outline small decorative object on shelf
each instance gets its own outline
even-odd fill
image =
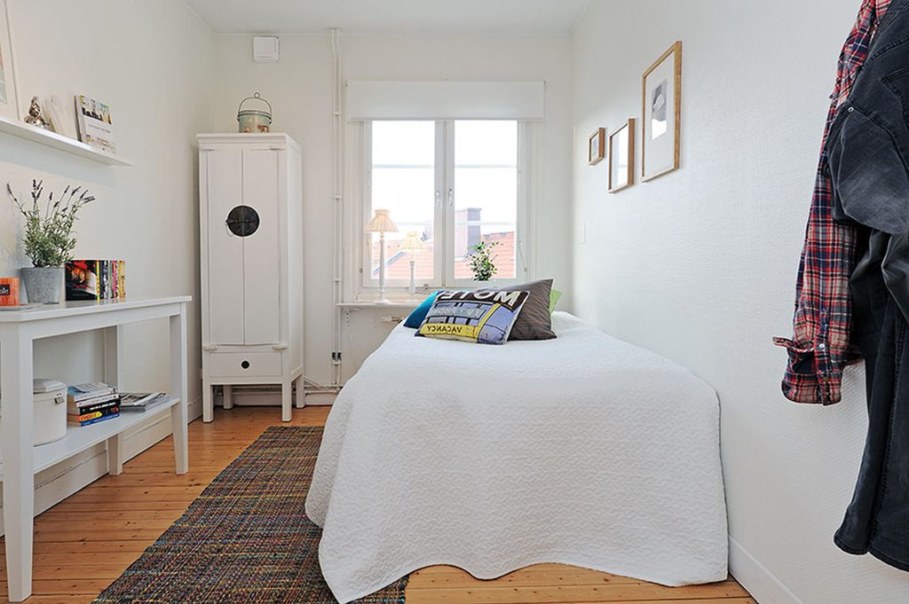
[[[79,131],[79,137],[81,141],[93,147],[116,154],[116,147],[114,142],[112,121],[110,107],[104,103],[82,95],[76,95],[75,100],[77,120]]]
[[[494,263],[495,256],[493,254],[493,250],[499,243],[498,241],[488,242],[481,241],[470,248],[473,251],[468,255],[470,267],[474,275],[475,281],[488,281],[496,274],[497,268]]]
[[[269,102],[260,96],[260,92],[255,92],[253,96],[244,98],[239,105],[237,119],[239,123],[239,133],[265,133],[270,132],[270,126],[272,122],[272,108]],[[266,111],[264,108],[254,109],[244,108],[244,104],[248,101],[260,101],[269,107]]]
[[[68,138],[77,139],[73,119],[70,114],[68,121],[66,117],[68,114],[63,111],[58,97],[54,96],[44,101],[43,110],[43,114],[45,118],[49,123],[49,128],[53,131]]]
[[[19,306],[19,279],[15,277],[2,277],[0,280],[0,307],[14,307]]]
[[[38,99],[38,97],[32,97],[28,113],[24,118],[25,123],[34,126],[45,129],[49,129],[49,122],[43,115],[42,109]]]
[[[74,187],[67,186],[62,195],[55,202],[53,192],[49,195],[46,203],[40,203],[43,192],[43,181],[33,180],[32,201],[29,207],[19,201],[8,182],[7,193],[26,220],[23,242],[26,256],[32,261],[33,267],[22,268],[23,283],[29,302],[60,303],[63,278],[63,266],[71,258],[76,242],[73,233],[78,210],[96,199],[80,186]]]

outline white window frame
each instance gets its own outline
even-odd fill
[[[435,160],[434,245],[441,253],[434,252],[434,278],[430,281],[416,281],[417,294],[425,294],[440,288],[469,289],[484,286],[505,286],[528,280],[531,221],[532,185],[531,181],[533,149],[532,123],[516,119],[517,125],[517,162],[515,266],[515,279],[494,278],[484,283],[471,279],[455,279],[453,250],[455,221],[454,202],[456,194],[454,187],[454,138],[455,122],[468,120],[441,120],[417,119],[413,121],[435,121]],[[358,208],[355,214],[361,235],[357,239],[357,298],[367,301],[378,293],[378,279],[371,276],[369,252],[372,234],[364,231],[363,227],[372,217],[371,199],[372,135],[372,121],[361,121],[359,125],[360,131],[358,156],[361,175]],[[409,279],[386,279],[386,292],[389,297],[403,299],[408,297]]]

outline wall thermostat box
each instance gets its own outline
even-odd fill
[[[279,61],[279,38],[272,36],[257,36],[253,38],[253,58],[256,63],[275,63]]]

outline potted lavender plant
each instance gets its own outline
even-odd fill
[[[72,188],[68,186],[57,200],[51,192],[46,202],[42,204],[43,181],[32,180],[31,205],[23,204],[14,194],[11,186],[7,182],[7,193],[25,219],[23,242],[26,255],[34,266],[21,268],[23,284],[29,303],[60,303],[64,264],[71,259],[76,242],[72,234],[79,209],[96,199],[80,186]]]

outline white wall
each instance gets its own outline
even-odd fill
[[[534,176],[537,184],[537,275],[555,277],[558,288],[567,291],[570,286],[570,250],[564,244],[570,236],[570,92],[570,37],[566,35],[514,36],[364,35],[341,36],[342,78],[365,80],[546,80],[546,120],[538,127],[540,152]],[[332,184],[331,179],[332,71],[330,38],[326,35],[281,36],[281,62],[274,64],[255,64],[251,57],[251,36],[224,35],[216,37],[217,80],[212,97],[213,128],[222,131],[235,131],[237,107],[241,99],[258,90],[274,107],[273,131],[286,131],[303,146],[306,347],[305,375],[324,384],[331,381],[332,303]],[[351,328],[343,335],[344,377],[350,376],[391,326],[379,320],[382,313],[364,311],[352,314]],[[348,196],[346,211],[352,211],[353,197]]]
[[[685,1],[641,0],[634,2],[593,1],[576,28],[574,44],[575,214],[574,274],[576,311],[606,331],[680,361],[717,389],[722,403],[722,449],[732,542],[732,569],[761,602],[890,603],[907,601],[909,576],[867,556],[855,558],[840,551],[831,542],[853,491],[867,425],[861,370],[848,371],[843,402],[828,408],[795,405],[782,398],[779,385],[786,360],[785,351],[770,344],[772,335],[790,335],[795,280],[824,121],[840,49],[856,15],[858,0]],[[629,116],[640,116],[641,73],[675,40],[683,40],[682,170],[614,195],[606,194],[606,161],[592,168],[586,165],[586,140],[596,126],[615,128]]]
[[[57,95],[70,111],[74,94],[82,93],[104,101],[111,106],[118,152],[136,162],[134,167],[110,167],[6,135],[0,136],[0,184],[4,188],[0,208],[0,275],[10,275],[29,264],[20,249],[21,220],[4,191],[8,181],[22,198],[28,198],[32,178],[45,179],[46,193],[63,190],[66,184],[86,186],[98,199],[79,213],[75,257],[126,259],[129,297],[191,295],[198,300],[198,222],[194,133],[208,128],[207,102],[212,62],[212,33],[180,0],[97,0],[75,2],[71,0],[8,0],[16,66],[19,103],[23,114],[31,97]],[[36,344],[35,374],[75,383],[101,378],[100,339],[92,334],[49,339]],[[129,326],[125,331],[124,373],[126,389],[162,389],[168,386],[167,330],[156,324]],[[192,304],[189,319],[190,401],[198,400],[200,392],[200,365],[198,303]]]

